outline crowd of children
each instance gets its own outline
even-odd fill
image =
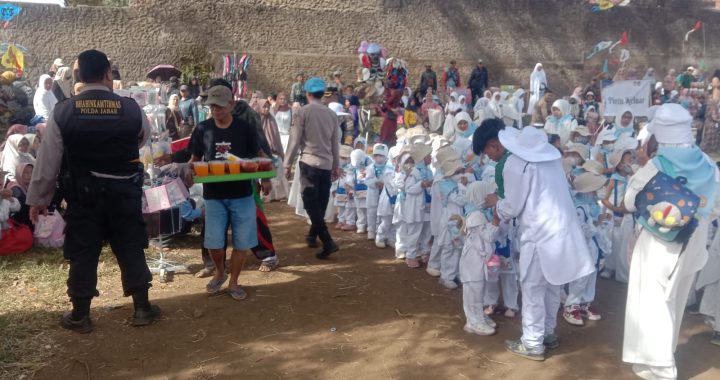
[[[424,268],[429,275],[438,278],[439,285],[450,290],[462,287],[467,332],[480,335],[494,335],[496,326],[490,316],[499,314],[512,319],[520,310],[518,224],[516,220],[501,222],[484,202],[488,194],[503,192],[496,184],[497,162],[484,155],[477,156],[473,151],[472,138],[478,126],[468,112],[460,111],[453,116],[453,133],[430,133],[422,125],[397,129],[397,145],[392,147],[382,144],[367,147],[365,139],[357,138],[352,146],[342,146],[340,152],[343,175],[333,185],[333,195],[338,214],[337,229],[366,235],[377,247],[394,249],[396,259],[404,261],[409,268]],[[569,102],[561,99],[552,104],[552,113],[542,128],[562,156],[562,164],[567,180],[567,190],[574,200],[575,212],[594,271],[562,286],[563,319],[572,325],[581,326],[588,320],[601,320],[601,313],[594,305],[597,276],[627,283],[630,258],[637,231],[635,218],[624,210],[623,199],[628,180],[638,169],[636,151],[640,143],[637,136],[643,126],[628,110],[614,122],[599,121],[600,127],[592,132],[569,113]]]

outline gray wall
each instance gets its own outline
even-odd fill
[[[377,41],[387,47],[392,55],[406,59],[411,65],[411,84],[416,84],[423,64],[431,61],[439,72],[453,57],[459,61],[464,82],[476,58],[483,58],[490,70],[492,84],[526,84],[535,62],[544,62],[550,86],[563,93],[569,92],[574,84],[584,82],[601,68],[602,58],[585,61],[584,57],[596,43],[602,40],[617,40],[624,30],[630,33],[631,66],[643,72],[647,66],[653,66],[661,78],[669,67],[697,65],[702,53],[702,32],[696,33],[687,44],[682,43],[684,34],[698,19],[704,21],[706,32],[707,63],[710,68],[720,67],[719,33],[720,13],[686,6],[676,7],[668,0],[665,8],[654,8],[655,0],[635,0],[636,7],[617,8],[603,13],[590,13],[585,1],[562,0],[367,0],[358,2],[335,0],[133,0],[127,8],[34,6],[25,4],[25,11],[4,31],[11,39],[29,49],[28,71],[34,79],[58,56],[70,61],[79,51],[90,48],[102,49],[120,66],[125,80],[140,80],[150,68],[159,63],[179,64],[189,61],[206,59],[212,61],[221,51],[249,52],[254,59],[250,74],[250,87],[270,92],[288,88],[297,70],[327,77],[334,69],[342,69],[350,80],[359,65],[356,50],[361,40]]]

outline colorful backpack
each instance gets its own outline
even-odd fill
[[[687,180],[683,177],[676,177],[671,163],[662,156],[658,156],[662,169],[646,185],[636,198],[636,217],[639,223],[647,230],[663,241],[685,243],[692,234],[697,226],[696,214],[701,202],[701,198],[686,186]]]

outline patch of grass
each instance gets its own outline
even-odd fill
[[[14,256],[0,257],[0,378],[10,378],[15,379],[32,374],[41,368],[60,348],[56,339],[58,318],[62,311],[69,307],[66,284],[69,265],[63,257],[62,249],[54,249],[34,248],[28,252]],[[104,247],[100,259],[99,276],[113,276],[117,269],[116,261],[109,247]]]

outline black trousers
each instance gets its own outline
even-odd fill
[[[76,180],[74,193],[66,192],[68,206],[65,218],[67,224],[64,249],[64,256],[70,263],[69,275],[67,283],[69,297],[74,298],[92,298],[99,295],[97,288],[97,269],[100,253],[104,242],[108,241],[116,258],[121,271],[121,277],[124,295],[129,296],[140,291],[146,291],[151,285],[152,276],[147,265],[144,250],[148,245],[145,224],[142,215],[141,202],[142,188],[129,180],[114,180],[89,177]]]
[[[312,239],[319,238],[325,246],[333,241],[325,222],[324,217],[330,195],[331,179],[331,171],[315,168],[300,161],[299,165],[301,185],[303,189],[301,194],[305,209],[311,221],[311,225],[308,237]]]

